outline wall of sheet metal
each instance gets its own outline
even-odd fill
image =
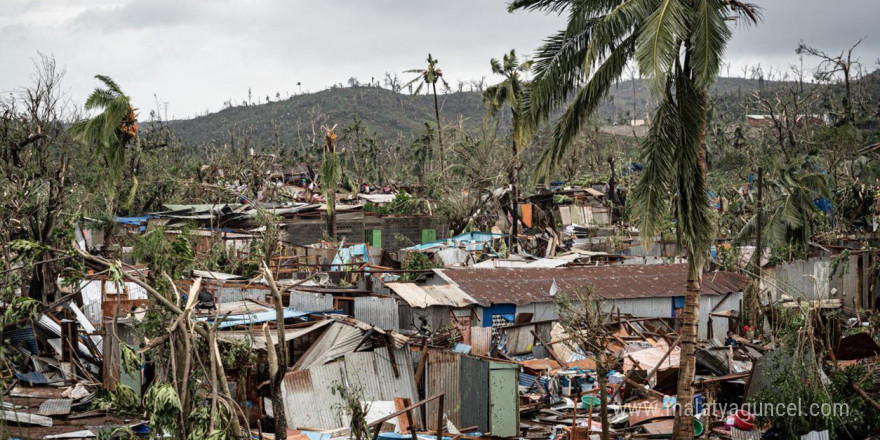
[[[340,412],[337,405],[342,405],[343,401],[338,393],[333,392],[334,385],[342,382],[342,363],[336,362],[325,365],[319,366],[306,370],[287,373],[284,378],[282,388],[282,394],[285,405],[285,413],[289,428],[308,428],[324,430],[346,426],[347,422],[342,420]]]
[[[354,300],[354,318],[361,321],[378,327],[385,330],[389,330],[400,331],[398,304],[397,300],[393,298],[367,297],[356,297]]]
[[[461,421],[461,386],[460,382],[461,372],[460,355],[452,352],[439,350],[429,350],[426,370],[427,396],[432,396],[442,392],[445,393],[443,411],[447,418],[456,426],[462,426]],[[426,404],[426,422],[429,430],[437,429],[437,418],[439,406],[436,400]]]
[[[484,360],[462,355],[461,360],[460,380],[461,384],[461,424],[459,428],[475,426],[479,427],[480,432],[489,432],[489,362]]]
[[[266,289],[249,288],[234,286],[222,286],[214,294],[215,300],[219,303],[229,303],[251,299],[261,301],[265,301],[267,296],[271,292]]]
[[[397,375],[387,348],[382,347],[370,352],[348,353],[341,361],[313,367],[309,369],[286,374],[282,388],[287,420],[292,428],[334,429],[346,426],[347,422],[339,414],[338,405],[343,402],[339,395],[330,391],[338,384],[343,383],[352,388],[361,390],[366,401],[393,401],[395,397],[409,398],[414,402],[418,400],[411,361],[411,355],[408,347],[393,349]],[[416,410],[415,417],[420,421],[420,414]]]
[[[387,347],[380,347],[371,352],[360,352],[347,354],[344,359],[345,372],[349,386],[359,386],[363,391],[364,399],[370,401],[393,401],[395,397],[408,398],[413,402],[419,401],[418,397],[411,360],[411,354],[408,347],[393,349],[393,362],[397,370],[397,376],[395,376],[391,358]],[[414,414],[415,420],[420,420],[420,412],[415,410]]]
[[[853,307],[860,292],[859,285],[859,269],[858,255],[853,255],[847,260],[839,261],[837,270],[832,277],[834,262],[832,257],[824,257],[805,260],[796,260],[789,263],[779,264],[772,268],[764,269],[764,287],[770,291],[773,299],[777,300],[784,294],[796,299],[812,300],[837,298],[842,300],[845,306]],[[831,289],[836,289],[836,293],[832,295]],[[867,291],[864,287],[861,291]]]
[[[295,310],[313,312],[326,311],[330,311],[334,310],[334,300],[332,295],[328,294],[323,294],[293,291],[290,292],[289,307]]]
[[[479,355],[483,356],[488,355],[491,347],[492,331],[492,327],[471,327],[471,347],[472,345],[471,353],[475,355]]]

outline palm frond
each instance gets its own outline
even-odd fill
[[[657,91],[661,90],[665,84],[666,75],[671,71],[674,62],[678,57],[681,44],[687,33],[687,14],[688,10],[681,0],[661,0],[660,4],[644,22],[639,32],[639,39],[637,43],[636,58],[641,71],[642,75],[649,79],[651,84]]]
[[[709,88],[715,80],[721,67],[722,57],[727,42],[731,36],[731,31],[725,21],[724,13],[725,9],[719,0],[695,0],[694,17],[694,27],[691,47],[692,55],[691,60],[698,88]]]
[[[689,258],[698,259],[705,258],[713,241],[715,229],[714,214],[710,206],[707,193],[708,189],[706,180],[704,143],[706,110],[706,94],[703,89],[699,89],[693,79],[677,64],[675,71],[675,78],[679,127],[680,131],[675,159],[677,163],[677,171],[676,175],[678,195],[676,209],[677,229],[681,243],[689,250]]]
[[[635,50],[636,35],[632,35],[613,51],[591,77],[588,83],[581,88],[555,126],[552,141],[540,158],[535,175],[537,179],[547,179],[555,170],[573,140],[577,135],[588,118],[595,110],[607,94],[614,82],[622,73]]]
[[[668,211],[670,194],[669,185],[674,180],[676,169],[676,148],[680,131],[677,118],[678,111],[677,106],[671,94],[671,81],[662,102],[655,112],[652,125],[647,136],[642,143],[642,153],[641,160],[644,165],[641,177],[636,184],[630,196],[633,204],[633,213],[638,222],[642,236],[653,237],[658,233],[664,214]]]
[[[118,95],[124,95],[121,89],[117,83],[113,79],[106,75],[99,74],[94,77],[102,82],[110,91]]]

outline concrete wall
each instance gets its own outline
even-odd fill
[[[363,243],[365,239],[365,231],[370,230],[382,230],[382,250],[394,255],[402,248],[422,243],[422,229],[436,229],[436,239],[446,238],[446,227],[428,216],[380,216],[368,215],[364,216],[360,213],[340,213],[337,223],[337,234],[341,236],[345,235],[347,243]],[[326,221],[322,218],[292,218],[284,221],[285,228],[284,241],[289,244],[302,246],[312,244],[325,238],[326,232]]]
[[[446,238],[446,227],[429,216],[381,216],[367,215],[364,220],[364,230],[382,230],[382,246],[384,251],[394,254],[403,248],[422,243],[422,229],[434,229],[436,233],[436,239]]]

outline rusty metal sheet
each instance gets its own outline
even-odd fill
[[[456,427],[461,425],[460,362],[461,356],[453,352],[433,349],[429,349],[426,371],[427,385],[427,395],[435,395],[441,392],[445,393],[443,411],[447,419],[451,421]],[[426,405],[426,420],[429,430],[436,430],[437,426],[438,402],[433,400]]]
[[[563,268],[517,268],[485,270],[479,269],[448,269],[436,270],[483,306],[494,304],[513,304],[522,305],[540,302],[553,302],[554,298],[549,295],[552,284],[556,281],[559,292],[581,292],[588,288],[592,288],[605,299],[637,298],[684,296],[688,264],[668,264],[664,265],[629,265]],[[716,295],[741,291],[748,282],[748,278],[742,275],[726,272],[716,272],[703,275],[702,295]]]
[[[491,348],[492,332],[492,327],[471,327],[470,331],[471,345],[472,346],[471,353],[475,355],[479,355],[483,356],[488,355]]]
[[[71,414],[72,399],[48,399],[41,404],[39,408],[38,414],[45,416],[62,415]]]
[[[337,405],[345,405],[338,393],[334,393],[333,388],[337,383],[342,383],[342,362],[335,362],[326,365],[316,366],[308,370],[288,373],[283,378],[282,393],[285,406],[285,413],[289,427],[296,429],[303,429],[307,428],[325,430],[338,428],[347,425],[342,419]]]

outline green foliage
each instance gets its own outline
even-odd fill
[[[152,273],[159,274],[163,272],[167,273],[174,279],[180,279],[191,271],[195,262],[195,251],[187,230],[185,230],[169,239],[164,229],[159,226],[136,238],[133,248],[133,255],[137,260],[146,264]]]
[[[418,252],[412,252],[407,254],[404,269],[409,270],[424,270],[443,267],[442,265],[434,264],[424,253]],[[420,272],[410,272],[401,274],[400,281],[410,281],[418,279],[423,274]]]
[[[99,390],[97,395],[92,403],[92,409],[106,409],[120,416],[131,416],[137,414],[140,404],[134,391],[129,387],[121,383],[116,385],[116,390],[112,392],[104,390]]]
[[[136,377],[140,377],[141,360],[140,356],[134,348],[125,343],[121,342],[119,345],[121,361],[121,366],[126,373],[130,376]]]
[[[71,129],[78,139],[85,144],[94,147],[96,152],[102,156],[110,166],[110,169],[117,178],[121,173],[124,162],[126,144],[136,136],[137,130],[136,117],[129,98],[112,79],[104,75],[96,75],[95,78],[102,82],[105,88],[96,88],[85,102],[86,110],[102,109],[101,113],[89,119],[75,123]]]
[[[40,313],[41,303],[34,299],[26,297],[14,297],[3,312],[3,325],[15,323],[21,320],[25,320],[30,323],[32,323],[36,321]]]
[[[372,203],[367,203],[363,206],[365,211],[382,215],[408,215],[417,214],[421,212],[418,200],[416,199],[405,191],[401,191],[395,195],[391,202],[384,206],[377,205]]]
[[[179,421],[179,416],[182,410],[181,400],[171,384],[158,382],[153,384],[147,392],[144,398],[144,406],[150,418],[150,427],[152,431],[158,435],[162,433],[172,435],[177,432]]]
[[[366,409],[362,404],[364,400],[363,390],[357,386],[348,386],[342,383],[334,381],[331,388],[331,392],[335,395],[339,395],[343,402],[334,404],[334,410],[338,411],[350,417],[350,430],[356,440],[371,439],[369,427],[367,426],[366,415],[369,411],[369,405]]]
[[[257,355],[253,348],[252,342],[249,337],[244,340],[237,343],[224,343],[223,351],[221,349],[221,361],[226,371],[241,370],[254,363],[257,359]]]

